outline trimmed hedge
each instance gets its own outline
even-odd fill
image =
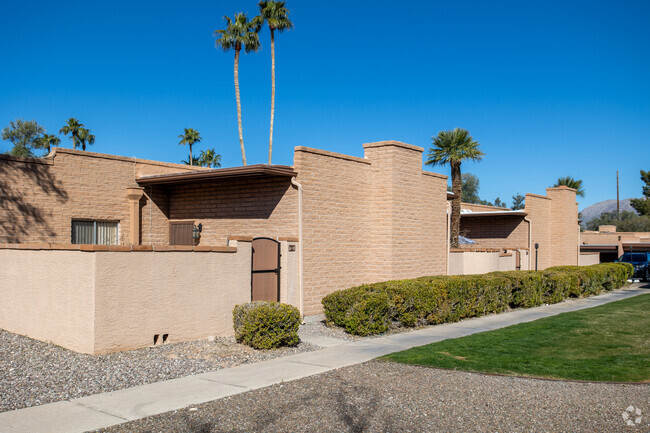
[[[505,311],[509,308],[527,308],[559,302],[569,297],[589,296],[622,287],[633,274],[633,267],[626,263],[607,263],[589,266],[564,266],[549,268],[543,271],[521,271],[495,272],[482,275],[425,277],[368,284],[335,292],[323,298],[322,302],[327,321],[343,328],[349,333],[363,336],[382,333],[394,325],[407,327],[422,324],[435,324],[458,321],[464,318]]]
[[[257,349],[270,349],[285,346],[296,346],[299,342],[298,331],[301,320],[300,311],[293,306],[276,302],[255,301],[250,303],[238,305],[233,309],[233,322],[236,340]]]

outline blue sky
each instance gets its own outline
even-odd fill
[[[362,157],[364,142],[393,139],[428,148],[438,130],[467,127],[487,155],[483,161],[462,166],[480,178],[480,196],[491,201],[498,196],[510,204],[513,193],[541,193],[560,176],[570,175],[584,180],[586,194],[579,207],[615,197],[615,171],[620,170],[622,198],[642,195],[639,169],[650,170],[650,32],[646,29],[650,14],[650,1],[523,2],[481,1],[322,2],[287,0],[296,29],[276,36],[276,108],[273,163],[291,165],[295,146],[303,145]],[[223,166],[241,165],[233,81],[233,53],[216,50],[212,31],[223,27],[222,16],[241,11],[257,14],[255,0],[237,1],[40,2],[27,0],[0,4],[0,48],[5,60],[0,68],[0,128],[17,118],[35,119],[51,133],[57,132],[68,117],[77,117],[98,137],[92,151],[174,162],[187,158],[187,148],[177,144],[184,127],[198,128],[204,140],[197,150],[213,147],[223,156]],[[262,51],[241,56],[240,73],[245,144],[249,165],[267,161],[270,105],[270,49],[268,28],[261,33]],[[0,153],[10,149],[10,143],[0,141]],[[449,175],[448,167],[435,167],[431,170]]]

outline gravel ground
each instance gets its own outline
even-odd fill
[[[302,339],[307,339],[311,336],[322,336],[349,341],[356,341],[364,338],[346,333],[344,329],[336,326],[327,326],[324,321],[314,321],[305,323],[300,327],[299,334]]]
[[[126,388],[220,369],[313,350],[319,347],[306,343],[300,343],[297,347],[258,351],[235,342],[233,338],[222,338],[212,342],[204,340],[169,344],[162,346],[95,356],[76,353],[57,346],[0,330],[0,412]]]
[[[650,385],[587,383],[541,380],[485,375],[373,361],[266,388],[96,431],[104,433],[135,433],[182,432],[191,433],[242,432],[459,432],[650,432]],[[630,406],[642,409],[642,421],[633,427],[627,426],[621,414]]]

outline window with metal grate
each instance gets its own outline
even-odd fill
[[[115,221],[74,220],[72,220],[71,243],[76,244],[114,245],[118,244],[119,223]]]

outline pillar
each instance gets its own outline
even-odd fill
[[[140,223],[140,200],[143,195],[143,188],[139,187],[127,187],[127,197],[129,205],[129,219],[130,223],[129,236],[129,243],[132,245],[139,245]]]

